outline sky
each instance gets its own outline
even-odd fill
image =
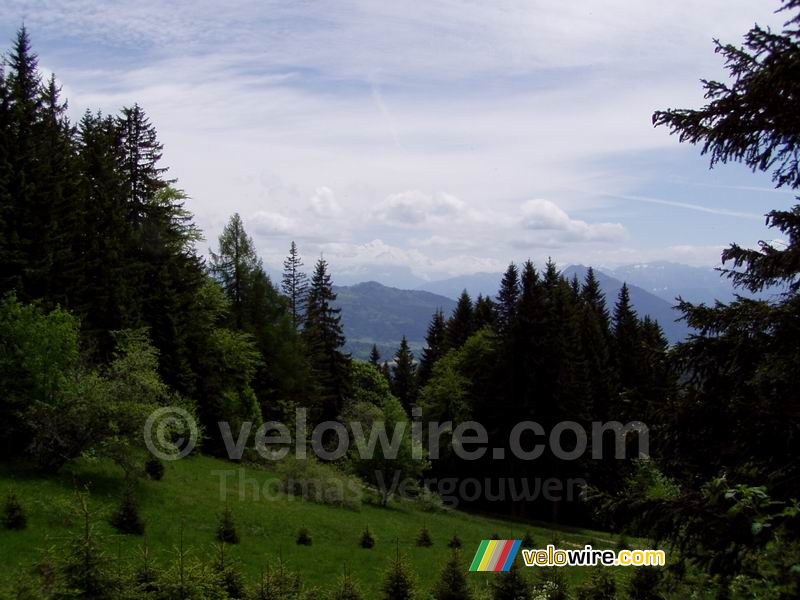
[[[579,263],[605,267],[663,259],[698,266],[717,266],[721,250],[733,241],[747,246],[776,235],[764,226],[764,213],[793,204],[792,194],[773,189],[769,177],[732,164],[709,168],[698,148],[682,144],[665,129],[652,127],[651,115],[657,109],[699,107],[704,103],[700,78],[725,78],[721,57],[714,53],[713,38],[737,44],[754,22],[780,29],[777,1],[695,0],[490,1],[428,0],[424,2],[270,0],[92,2],[85,0],[4,1],[0,7],[0,36],[7,51],[20,24],[26,24],[43,71],[56,74],[75,120],[87,109],[113,113],[136,102],[144,108],[164,144],[163,164],[191,199],[188,204],[206,237],[199,249],[212,248],[231,213],[239,212],[268,269],[278,271],[292,239],[296,241],[307,266],[324,255],[337,281],[353,281],[383,272],[389,283],[439,279],[478,272],[500,272],[512,261],[553,259],[560,265]]]

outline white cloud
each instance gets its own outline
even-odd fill
[[[293,220],[281,214],[267,211],[259,211],[250,215],[245,224],[246,226],[252,228],[253,233],[260,236],[283,235],[291,234],[295,229],[295,224]]]
[[[442,219],[460,219],[467,214],[467,205],[454,195],[446,193],[427,194],[418,190],[410,190],[399,193],[391,194],[373,211],[376,218],[386,223],[405,226],[420,226],[426,224],[430,224]]]
[[[542,199],[534,199],[526,202],[522,205],[522,224],[525,229],[535,232],[543,231],[553,235],[548,240],[575,241],[614,242],[625,238],[627,233],[624,227],[619,223],[600,223],[590,224],[585,221],[571,218],[565,211],[551,201]]]
[[[320,217],[327,218],[339,215],[343,211],[338,202],[334,193],[330,188],[323,186],[317,188],[310,201],[312,211]]]
[[[709,261],[724,241],[762,237],[761,220],[742,218],[765,213],[772,204],[728,205],[724,192],[689,203],[660,196],[657,185],[673,175],[660,160],[676,152],[677,143],[663,128],[653,129],[650,116],[658,107],[699,105],[703,100],[698,79],[722,73],[710,39],[737,42],[754,21],[774,25],[784,18],[749,0],[676,0],[656,11],[647,3],[630,0],[598,0],[592,3],[432,0],[411,9],[404,3],[369,2],[289,3],[277,0],[179,1],[140,0],[101,5],[78,0],[6,0],[3,9],[6,37],[24,19],[43,62],[63,79],[74,119],[87,108],[111,111],[136,101],[143,105],[165,144],[164,161],[192,199],[189,205],[211,241],[234,210],[251,217],[246,221],[266,257],[284,255],[286,236],[303,242],[309,256],[322,250],[343,264],[383,262],[409,266],[420,274],[469,272],[558,250],[558,260],[580,262],[644,257]],[[710,224],[701,234],[680,225],[689,216]],[[669,222],[646,218],[657,204],[685,210],[659,211]],[[667,228],[675,234],[651,249],[650,238]],[[702,177],[687,176],[691,185],[703,185]],[[656,191],[641,191],[651,182]]]

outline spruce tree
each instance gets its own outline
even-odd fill
[[[517,305],[520,293],[520,288],[519,273],[516,265],[512,262],[505,272],[501,281],[500,288],[497,298],[498,327],[501,332],[505,332],[510,328],[516,317]]]
[[[302,270],[303,264],[296,245],[292,240],[289,253],[283,264],[284,268],[282,282],[282,290],[289,303],[289,310],[296,328],[302,323],[305,308],[305,304],[308,292],[308,279],[306,274]]]
[[[391,388],[392,392],[400,401],[407,414],[410,414],[412,406],[416,401],[416,382],[415,373],[416,367],[413,361],[413,356],[409,348],[407,340],[403,335],[400,346],[395,356],[395,363],[392,373]]]
[[[442,567],[439,579],[435,585],[433,591],[434,598],[437,600],[470,600],[474,596],[468,583],[466,574],[468,571],[462,560],[461,554],[458,549],[454,549],[450,554]]]
[[[373,344],[370,354],[369,359],[369,363],[380,370],[380,361],[381,357],[376,344]]]
[[[497,313],[495,304],[489,297],[485,297],[479,294],[478,298],[476,300],[474,310],[474,328],[476,331],[486,326],[493,327],[496,325],[497,319]]]
[[[432,372],[433,366],[437,360],[442,357],[445,351],[445,343],[446,325],[443,313],[441,309],[437,309],[434,314],[427,330],[426,339],[426,345],[422,352],[419,366],[417,370],[418,386],[421,389],[428,381]]]
[[[340,351],[345,342],[341,321],[340,309],[334,305],[336,299],[326,261],[321,257],[317,262],[309,289],[305,319],[302,335],[305,342],[321,393],[321,405],[317,416],[322,421],[335,419],[339,414],[349,387],[349,356]]]
[[[386,569],[383,582],[381,586],[381,596],[382,600],[412,600],[417,597],[417,586],[416,579],[405,556],[400,554],[398,542],[394,558],[390,562]]]
[[[474,310],[472,300],[465,289],[460,296],[456,306],[446,326],[445,341],[447,349],[457,349],[461,347],[472,334],[474,331]]]

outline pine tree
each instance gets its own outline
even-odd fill
[[[400,554],[398,542],[397,546],[395,556],[390,562],[385,572],[384,579],[381,588],[381,596],[382,600],[413,600],[417,595],[417,583],[406,557]]]
[[[302,335],[308,349],[316,379],[321,389],[321,406],[319,415],[320,421],[333,420],[339,415],[349,386],[349,356],[340,351],[345,342],[341,322],[341,309],[333,306],[336,299],[326,261],[321,257],[316,264],[308,295],[305,322]]]
[[[295,328],[301,324],[303,318],[308,291],[308,279],[306,274],[301,270],[303,266],[296,244],[292,241],[290,247],[289,255],[284,261],[284,267],[282,283],[282,290],[289,302],[289,309]]]
[[[507,269],[502,278],[497,298],[498,327],[501,332],[508,331],[516,317],[517,309],[517,305],[520,293],[520,288],[519,273],[516,265],[512,262]]]
[[[380,361],[381,357],[376,344],[373,344],[370,354],[369,363],[376,367],[376,368],[380,369]]]
[[[460,550],[454,549],[442,567],[439,579],[435,585],[433,590],[433,594],[436,600],[469,600],[474,597],[466,578],[467,569],[462,560]]]
[[[460,296],[456,306],[450,318],[447,323],[445,337],[447,349],[457,349],[461,347],[472,334],[474,331],[474,312],[472,300],[465,289]]]
[[[437,309],[434,314],[427,330],[426,339],[426,346],[423,350],[419,366],[417,370],[418,388],[422,388],[428,381],[432,372],[433,366],[437,360],[443,356],[445,351],[445,343],[446,325],[443,313],[441,309]]]
[[[400,401],[407,414],[410,414],[412,406],[416,401],[416,383],[415,372],[416,368],[413,361],[413,356],[409,348],[407,340],[403,335],[400,346],[395,356],[395,363],[392,374],[391,387],[392,392]]]

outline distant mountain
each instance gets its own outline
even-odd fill
[[[336,305],[342,309],[342,323],[347,342],[347,350],[358,358],[367,358],[374,342],[378,347],[383,359],[391,360],[404,334],[407,338],[415,357],[419,358],[423,346],[428,325],[434,312],[440,307],[448,317],[457,303],[450,298],[419,290],[405,290],[389,287],[372,281],[351,286],[334,286],[337,297]]]
[[[684,322],[675,322],[681,316],[673,309],[674,301],[668,294],[675,290],[680,282],[679,270],[676,269],[675,277],[670,279],[661,287],[661,295],[639,285],[632,279],[613,276],[595,268],[596,276],[606,297],[607,306],[612,310],[623,281],[628,281],[632,304],[640,316],[648,315],[658,321],[662,327],[668,340],[672,343],[685,339],[689,330]],[[465,288],[474,299],[479,294],[495,297],[502,277],[501,273],[477,273],[424,284],[420,288],[456,299]],[[580,265],[574,265],[564,269],[563,274],[570,279],[576,273],[580,281],[585,278],[587,267]],[[700,274],[689,271],[690,292],[695,287],[702,288],[698,283]],[[634,275],[645,269],[630,269]],[[710,269],[704,274],[717,273]],[[657,275],[652,282],[655,286]],[[705,280],[711,285],[711,279]],[[684,265],[674,265],[679,268]],[[624,275],[626,271],[619,270]]]
[[[734,299],[734,293],[745,296],[753,297],[744,290],[734,289],[729,279],[713,268],[696,267],[664,261],[635,264],[604,270],[609,275],[636,285],[661,298],[673,303],[676,297],[680,296],[689,302],[712,304],[717,300],[728,302]],[[768,291],[754,296],[763,298],[771,297],[776,291]]]
[[[339,269],[334,264],[331,268],[332,279],[338,284],[344,286],[353,286],[363,282],[376,282],[386,286],[391,286],[401,289],[415,289],[426,281],[415,275],[409,267],[392,265],[361,265],[344,269]]]
[[[497,293],[502,276],[500,273],[475,273],[477,274],[459,276],[443,280],[427,282],[417,287],[418,290],[423,290],[455,299],[459,297],[462,291],[466,289],[472,298],[476,298],[480,294],[487,296],[494,297]]]
[[[684,321],[677,321],[682,314],[673,308],[674,303],[672,303],[628,282],[631,303],[640,317],[647,315],[659,322],[669,343],[674,343],[684,340],[688,335],[690,330]],[[595,269],[595,276],[601,289],[606,296],[606,304],[610,313],[613,313],[613,307],[623,283],[620,279],[612,277],[601,271]],[[563,275],[569,279],[576,275],[581,282],[585,279],[588,268],[582,265],[573,265],[563,270]]]

